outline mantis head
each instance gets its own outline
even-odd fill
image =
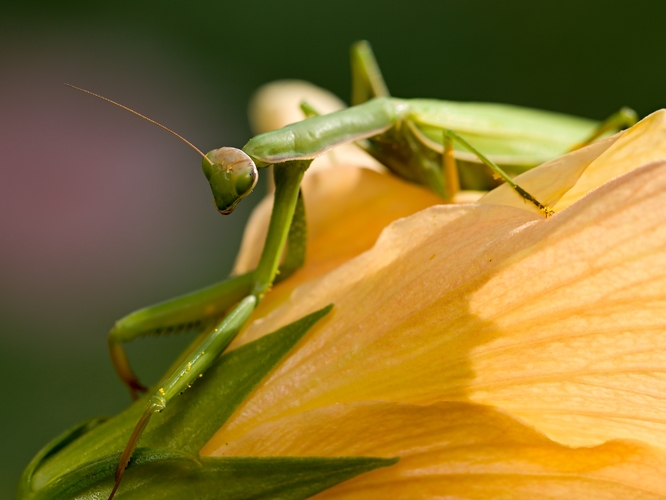
[[[253,160],[245,152],[229,146],[213,150],[206,154],[202,162],[203,171],[210,184],[213,194],[215,204],[219,212],[225,215],[232,213],[238,203],[254,189],[258,179],[258,171]]]
[[[69,84],[64,84],[70,87],[108,102],[125,110],[161,128],[179,138],[203,157],[202,168],[212,188],[216,208],[224,215],[232,213],[239,201],[250,193],[256,185],[258,178],[257,168],[253,160],[244,152],[236,148],[226,147],[212,150],[206,156],[194,145],[176,132],[165,126],[130,108],[98,94]]]

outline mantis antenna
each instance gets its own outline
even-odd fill
[[[110,99],[85,89],[66,83],[65,84],[66,86],[93,96],[117,106],[135,115],[140,117],[172,134],[187,144],[209,162],[213,167],[213,162],[200,150],[190,142],[176,132],[161,124],[139,113],[128,107],[118,103]]]

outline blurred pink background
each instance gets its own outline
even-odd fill
[[[168,133],[113,106],[64,86],[66,82],[98,92],[133,108],[178,131],[204,151],[225,145],[241,146],[248,135],[244,99],[239,99],[230,83],[205,80],[186,59],[172,54],[169,47],[122,37],[110,40],[42,33],[39,39],[26,43],[17,35],[17,47],[0,52],[0,362],[4,391],[2,460],[14,475],[0,487],[0,497],[8,499],[15,486],[16,476],[38,449],[64,429],[84,419],[117,412],[129,402],[128,395],[115,376],[107,355],[106,335],[115,320],[137,308],[178,295],[225,278],[235,257],[244,221],[253,202],[262,195],[256,193],[231,216],[223,217],[216,211],[196,153]],[[188,337],[138,341],[129,347],[140,374],[154,381]]]

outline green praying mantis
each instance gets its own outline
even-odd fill
[[[206,331],[201,344],[184,358],[180,366],[157,385],[120,458],[109,500],[116,494],[126,468],[141,436],[152,415],[166,409],[170,401],[187,389],[211,367],[248,321],[253,311],[274,284],[287,278],[305,263],[307,232],[304,205],[300,190],[301,181],[312,160],[338,145],[354,142],[400,177],[426,186],[449,202],[461,187],[467,187],[487,174],[479,174],[479,165],[510,185],[528,203],[532,203],[548,217],[552,212],[513,181],[498,164],[515,174],[526,170],[636,121],[634,112],[625,107],[601,123],[577,117],[500,104],[462,103],[423,99],[401,99],[390,97],[368,42],[358,42],[352,46],[352,107],[322,116],[306,104],[302,105],[308,119],[252,138],[241,150],[225,147],[203,154],[202,169],[211,187],[217,211],[229,215],[241,200],[252,191],[258,181],[258,170],[272,166],[275,183],[275,198],[264,247],[258,265],[254,270],[196,292],[134,312],[117,321],[109,335],[109,348],[114,368],[134,399],[149,389],[137,380],[121,344],[143,336],[188,330]],[[474,165],[477,173],[471,175],[464,169]]]

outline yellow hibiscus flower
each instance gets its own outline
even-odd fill
[[[333,302],[335,310],[313,328],[247,398],[201,451],[202,456],[351,456],[402,457],[396,465],[371,471],[320,493],[316,498],[665,498],[666,489],[666,239],[666,111],[658,111],[625,132],[555,160],[518,178],[519,184],[557,211],[546,220],[509,189],[499,188],[475,203],[437,206],[426,191],[385,174],[349,165],[312,173],[304,188],[311,231],[307,267],[276,287],[234,346],[243,345]],[[260,207],[249,228],[236,271],[252,268],[267,210]]]

